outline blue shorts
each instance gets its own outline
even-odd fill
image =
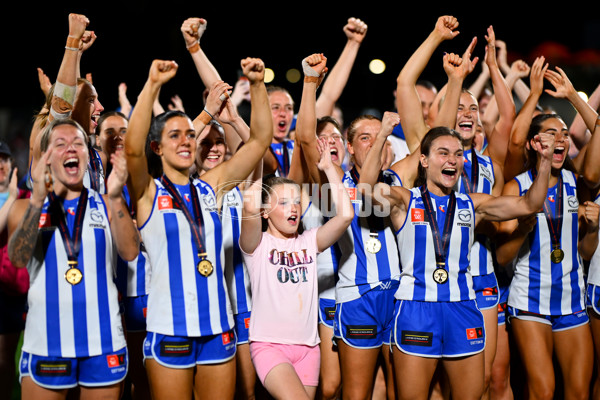
[[[493,272],[489,274],[480,276],[473,276],[473,286],[476,296],[477,305],[480,310],[484,310],[497,307],[499,300],[499,295],[498,284],[495,273]]]
[[[109,386],[125,380],[128,368],[128,356],[127,347],[115,352],[91,357],[69,358],[39,356],[22,351],[20,365],[20,381],[24,377],[29,377],[38,385],[44,388],[57,390],[75,387],[79,385],[89,387],[96,387]]]
[[[398,287],[398,281],[391,281],[390,285],[388,281],[369,291],[357,299],[347,302],[337,304],[335,315],[333,336],[337,340],[341,339],[348,345],[358,348],[376,348],[389,343],[394,313],[394,295]]]
[[[181,369],[193,367],[198,364],[214,364],[226,362],[234,357],[236,353],[236,340],[234,331],[233,330],[220,334],[203,337],[188,337],[170,336],[149,332],[147,334],[144,343],[144,361],[149,358],[154,359],[161,365],[171,368],[177,368]]]
[[[27,310],[28,307],[27,302],[27,295],[19,295],[15,296],[6,294],[0,288],[0,334],[18,333],[24,330]]]
[[[590,284],[587,285],[586,307],[592,310],[596,315],[600,316],[600,286]]]
[[[319,298],[319,323],[324,325],[332,329],[334,324],[336,307],[336,303],[335,299],[329,299]]]
[[[515,318],[523,320],[526,320],[543,323],[551,326],[553,332],[568,330],[588,323],[589,319],[588,315],[585,309],[571,314],[563,315],[554,315],[556,316],[538,314],[526,311],[516,309],[513,307],[509,306],[508,311],[509,319]]]
[[[392,334],[392,339],[398,349],[405,353],[417,356],[434,358],[449,357],[460,357],[472,355],[483,351],[485,344],[485,332],[483,315],[477,307],[475,300],[456,302],[431,302],[403,300],[396,302],[394,328]]]
[[[499,293],[498,316],[498,325],[505,325],[507,318],[507,310],[508,306],[507,304],[509,292],[509,287],[499,286]]]
[[[246,311],[248,312],[241,313],[234,315],[235,322],[235,326],[234,328],[236,335],[237,340],[236,344],[243,344],[248,343],[249,339],[249,327],[251,311]]]
[[[130,297],[125,297],[123,300],[125,327],[128,332],[146,332],[146,316],[148,295],[142,295],[144,296]]]

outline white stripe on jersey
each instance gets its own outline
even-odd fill
[[[401,300],[434,301],[461,301],[475,299],[469,264],[470,250],[473,242],[475,223],[475,211],[472,201],[468,195],[455,192],[456,198],[455,212],[446,262],[446,269],[448,273],[447,283],[439,284],[433,280],[433,274],[436,267],[435,251],[432,232],[426,216],[424,204],[421,195],[420,187],[411,188],[411,198],[405,222],[397,233],[397,239],[401,263],[403,267],[400,279],[400,285],[394,297]],[[431,198],[433,208],[437,211],[437,205],[434,198]]]
[[[563,218],[560,243],[561,248],[564,252],[564,260],[558,264],[553,264],[550,259],[552,247],[549,228],[543,212],[537,213],[537,222],[534,229],[521,247],[514,266],[514,276],[511,283],[508,304],[513,307],[522,310],[545,315],[564,315],[583,310],[585,297],[582,262],[578,249],[578,202],[575,176],[571,171],[561,170],[563,181]],[[529,189],[533,181],[530,171],[518,175],[515,179],[519,184],[521,196]]]
[[[213,264],[214,271],[207,277],[200,275],[196,267],[198,259],[195,241],[189,224],[182,211],[175,208],[171,197],[160,181],[156,179],[157,190],[152,212],[148,220],[140,230],[152,266],[151,287],[148,298],[147,323],[147,331],[168,335],[195,337],[214,335],[230,330],[234,325],[232,312],[226,286],[224,270],[224,256],[222,244],[222,227],[213,189],[206,183],[200,180],[193,181],[198,194],[203,217],[203,231],[208,260]]]
[[[27,266],[31,283],[28,295],[29,308],[27,318],[24,339],[23,350],[36,355],[64,357],[88,357],[119,350],[126,346],[119,309],[117,288],[114,282],[116,254],[112,239],[106,208],[100,194],[89,189],[88,203],[83,221],[82,240],[78,266],[83,275],[83,279],[79,284],[71,285],[65,279],[64,275],[68,267],[68,259],[60,232],[56,227],[56,223],[48,213],[48,201],[45,202],[40,221],[40,233],[33,256]]]
[[[251,298],[250,281],[247,269],[243,261],[243,257],[239,247],[239,235],[241,227],[243,204],[243,197],[240,189],[236,187],[223,196],[222,203],[223,245],[225,257],[225,273],[231,305],[234,315],[246,312],[251,311]]]
[[[600,285],[600,252],[597,248],[590,262],[588,275],[587,280],[588,284]],[[600,194],[593,200],[596,204],[600,205]]]

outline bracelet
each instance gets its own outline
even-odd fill
[[[76,48],[78,51],[79,49],[80,43],[80,39],[72,36],[68,36],[66,44],[66,48],[72,49],[70,48]]]
[[[307,83],[318,83],[319,81],[319,77],[309,76],[305,76],[304,78],[304,82]]]
[[[74,51],[79,51],[79,48],[65,46],[66,51],[67,50]]]
[[[194,44],[188,47],[189,46],[186,46],[188,50],[191,54],[195,53],[200,50],[199,42],[195,42]]]
[[[211,114],[205,109],[203,109],[198,118],[199,118],[200,121],[206,125],[208,125],[213,118],[212,114]]]

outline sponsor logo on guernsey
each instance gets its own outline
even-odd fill
[[[158,197],[158,206],[159,210],[162,210],[173,209],[172,197],[166,195],[162,195]]]
[[[346,337],[350,339],[371,339],[376,338],[377,334],[377,326],[373,325],[346,325]]]
[[[66,360],[62,360],[52,361],[48,360],[46,361],[40,361],[35,365],[36,374],[40,376],[50,376],[54,377],[63,376],[70,376],[72,368],[71,365],[71,361]]]
[[[89,224],[90,227],[97,228],[106,229],[106,225],[104,223],[104,219],[103,215],[101,211],[97,209],[94,209],[90,211],[90,217],[93,222]]]
[[[192,352],[192,346],[191,341],[184,341],[180,342],[176,341],[164,341],[160,343],[160,355],[164,357],[182,357],[189,356]]]
[[[420,224],[424,224],[425,222],[425,211],[422,209],[416,208],[412,208],[411,211],[411,222],[415,224],[419,223]]]
[[[40,229],[45,228],[51,228],[52,226],[51,221],[50,214],[46,213],[42,213],[40,216],[39,223],[39,227]]]
[[[112,355],[107,355],[107,362],[108,368],[110,368],[112,373],[116,373],[121,372],[125,370],[125,355],[123,354],[110,354]]]
[[[471,344],[475,344],[482,343],[482,340],[481,340],[484,336],[483,330],[482,326],[477,328],[470,328],[466,329],[466,332],[467,340],[471,341]]]
[[[235,344],[235,337],[233,331],[229,331],[221,334],[223,346],[228,350],[232,348]]]

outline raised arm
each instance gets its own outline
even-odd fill
[[[403,130],[406,134],[415,139],[413,143],[411,138],[411,144],[407,142],[410,152],[414,151],[423,136],[425,135],[429,128],[423,118],[421,105],[419,97],[415,87],[417,81],[423,71],[427,65],[433,53],[443,41],[452,39],[460,33],[456,30],[458,26],[458,21],[453,16],[443,16],[438,18],[434,29],[407,61],[397,77],[396,104]]]
[[[210,89],[214,84],[214,83],[221,80],[221,78],[217,70],[206,55],[200,45],[200,40],[207,27],[207,21],[202,18],[187,18],[182,24],[180,29],[182,33],[185,43],[200,77],[205,87]]]
[[[303,89],[297,118],[295,139],[297,144],[301,147],[303,156],[308,172],[311,181],[320,184],[325,183],[326,179],[317,166],[320,159],[317,143],[318,139],[316,133],[317,122],[316,99],[316,91],[327,71],[326,63],[328,59],[322,54],[313,54],[303,59],[302,64],[304,76]],[[339,174],[343,173],[340,169]]]
[[[243,204],[243,215],[240,232],[239,242],[240,250],[251,255],[260,243],[262,236],[262,227],[261,206],[262,201],[261,199],[263,187],[262,186],[262,179],[258,179],[243,192],[244,201]]]
[[[255,58],[246,58],[240,62],[245,75],[250,81],[251,106],[250,127],[250,136],[247,142],[228,160],[204,174],[203,179],[209,183],[214,188],[219,188],[220,194],[230,190],[240,182],[248,177],[258,164],[272,141],[273,133],[272,117],[267,92],[264,81],[265,66],[261,59]]]
[[[132,112],[124,142],[125,153],[129,177],[128,189],[133,201],[139,201],[145,194],[148,201],[152,201],[153,193],[149,193],[148,189],[153,186],[153,180],[148,171],[147,161],[145,151],[146,140],[148,135],[152,119],[153,104],[163,84],[169,81],[177,73],[178,65],[173,61],[153,60],[147,80],[139,95]]]
[[[544,75],[548,67],[544,57],[542,56],[537,58],[532,65],[530,75],[530,94],[517,115],[514,122],[508,146],[507,154],[504,166],[504,179],[506,182],[512,179],[523,171],[524,165],[526,160],[525,151],[525,145],[527,141],[527,135],[532,119],[540,98],[543,91],[543,84]]]
[[[574,155],[578,152],[588,143],[591,138],[591,133],[593,132],[586,124],[581,114],[577,113],[574,118],[569,128],[570,137],[574,146],[570,151],[571,155]],[[598,112],[600,105],[600,86],[599,84],[590,96],[589,95],[588,103],[590,107]]]
[[[367,153],[364,163],[361,167],[359,183],[373,186],[377,183],[383,164],[382,154],[384,150],[384,147],[395,126],[397,126],[400,122],[400,118],[398,114],[390,111],[384,113],[380,130],[375,138],[371,147]]]
[[[541,156],[537,170],[537,175],[528,191],[522,196],[502,196],[496,197],[479,193],[471,193],[476,213],[476,221],[488,220],[493,221],[499,221],[508,220],[521,217],[535,213],[542,208],[547,195],[549,178],[551,171],[555,139],[553,134],[545,133],[540,133],[532,140],[536,150]]]
[[[492,101],[497,105],[498,117],[497,121],[492,126],[492,130],[486,132],[488,139],[488,144],[485,153],[488,154],[497,165],[503,167],[505,162],[508,143],[510,139],[510,134],[516,115],[516,108],[510,91],[498,66],[496,58],[495,35],[492,25],[488,29],[486,37],[487,42],[486,53],[486,64],[488,65],[494,91],[494,95]]]
[[[583,178],[588,186],[593,189],[597,189],[600,185],[600,164],[595,157],[600,153],[600,120],[597,120],[593,133],[590,140],[587,145],[587,149],[584,158],[583,164],[581,169]]]
[[[318,147],[321,158],[317,167],[326,175],[328,182],[327,186],[331,195],[332,204],[330,205],[335,212],[329,220],[323,225],[319,229],[317,233],[317,244],[319,251],[324,251],[335,243],[341,236],[351,223],[354,217],[354,209],[346,189],[343,184],[338,172],[331,160],[331,154],[329,146],[329,140],[320,138]]]
[[[507,59],[507,50],[506,43],[500,40],[496,40],[496,45],[498,49],[498,60],[499,66],[501,70],[506,77],[510,74],[514,64],[509,65]],[[520,76],[514,83],[511,87],[511,89],[521,103],[525,103],[526,100],[529,96],[530,89],[527,85],[523,80],[524,76]]]
[[[348,81],[353,66],[360,47],[367,33],[367,24],[356,18],[349,18],[343,30],[347,38],[346,44],[339,58],[331,70],[323,84],[322,89],[316,103],[317,118],[332,115],[336,103],[340,97]]]

